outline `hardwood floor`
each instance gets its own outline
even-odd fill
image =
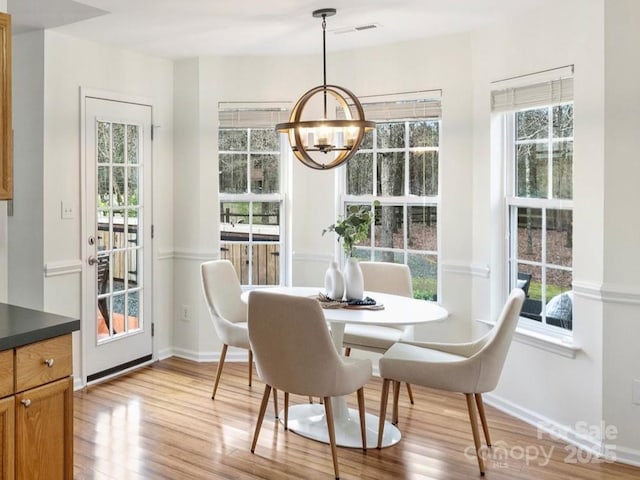
[[[74,394],[74,476],[75,480],[94,479],[140,480],[159,479],[333,479],[333,469],[329,446],[288,432],[274,419],[272,402],[267,412],[255,453],[250,454],[250,446],[264,385],[254,376],[253,387],[248,387],[246,363],[226,363],[215,401],[210,398],[216,365],[171,358],[122,377]],[[415,405],[410,405],[405,390],[401,392],[399,425],[403,438],[397,445],[380,450],[370,447],[365,454],[359,449],[338,448],[341,479],[479,479],[464,395],[448,394],[414,386]],[[585,480],[608,479],[628,480],[640,478],[640,469],[620,464],[599,462],[585,453],[576,456],[573,447],[554,441],[547,434],[539,440],[535,428],[487,406],[486,411],[494,447],[486,458],[486,478],[500,480],[526,479],[547,480],[576,479]],[[367,411],[378,414],[381,383],[375,377],[365,388]],[[291,395],[291,403],[307,402],[308,398]],[[356,394],[349,397],[349,406],[356,407]],[[280,393],[279,406],[284,402]]]

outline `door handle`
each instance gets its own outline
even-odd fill
[[[88,264],[90,265],[94,265],[98,262],[95,256],[89,256],[87,260]]]

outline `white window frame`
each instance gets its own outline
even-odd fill
[[[357,245],[359,251],[369,251],[371,260],[375,260],[375,253],[386,251],[403,254],[403,263],[407,265],[409,255],[413,254],[434,256],[437,262],[436,277],[436,295],[439,302],[441,298],[441,277],[440,238],[441,234],[440,221],[441,164],[440,149],[440,140],[437,147],[409,147],[409,124],[414,122],[427,121],[439,122],[439,141],[441,138],[442,120],[438,112],[438,118],[431,117],[423,118],[387,118],[377,122],[382,123],[404,123],[405,146],[401,149],[395,148],[377,148],[377,130],[373,130],[372,149],[361,148],[359,152],[372,154],[373,170],[372,193],[365,195],[347,195],[347,168],[340,169],[341,173],[339,177],[338,215],[344,215],[348,205],[356,204],[373,206],[374,202],[378,201],[381,206],[398,206],[403,208],[403,248],[388,248],[376,246],[375,230],[372,225],[371,234],[371,245]],[[438,194],[434,196],[424,196],[410,195],[409,159],[410,153],[418,151],[438,151]],[[437,216],[436,226],[437,232],[436,246],[437,250],[420,250],[410,249],[408,245],[408,209],[413,206],[428,207],[435,207]],[[380,196],[376,195],[377,181],[377,153],[404,151],[404,196]],[[439,100],[440,91],[433,91],[426,100]],[[340,251],[336,253],[345,261],[344,252]],[[391,101],[386,96],[371,98],[383,98],[387,101]],[[367,104],[363,103],[366,112]],[[424,97],[417,97],[424,101]],[[437,96],[432,94],[438,92]]]
[[[573,274],[573,267],[564,267],[546,262],[546,210],[565,210],[574,211],[574,199],[540,198],[516,197],[516,140],[515,136],[516,122],[515,117],[517,112],[532,109],[548,108],[549,133],[543,141],[534,141],[530,143],[545,143],[549,146],[548,151],[549,158],[547,179],[548,183],[547,192],[552,193],[552,176],[550,172],[552,168],[553,144],[552,127],[553,107],[574,102],[554,102],[529,108],[506,111],[502,113],[503,139],[503,161],[505,176],[505,243],[505,276],[508,290],[514,288],[517,277],[517,263],[524,264],[542,268],[543,273],[547,265],[552,265],[553,269],[569,271]],[[513,233],[512,225],[517,224],[515,217],[515,208],[529,208],[540,209],[543,215],[542,224],[545,226],[542,231],[541,246],[541,262],[532,262],[520,259],[513,255],[517,252],[516,237]],[[555,337],[564,338],[573,334],[573,329],[568,329],[546,323],[546,305],[550,299],[546,297],[546,288],[542,293],[541,304],[542,302],[541,322],[525,317],[520,317],[519,326],[527,330]]]
[[[245,203],[249,204],[249,241],[233,241],[225,240],[224,243],[233,243],[247,245],[248,249],[247,257],[249,261],[248,276],[248,283],[242,284],[243,288],[248,288],[268,286],[254,283],[252,263],[254,243],[279,245],[279,285],[285,285],[289,276],[288,246],[287,223],[287,199],[286,189],[288,184],[286,162],[290,161],[287,152],[286,136],[279,134],[279,151],[251,151],[251,130],[270,128],[264,125],[256,127],[234,126],[219,126],[217,130],[218,137],[221,130],[247,130],[247,150],[242,152],[237,150],[229,151],[218,149],[218,159],[220,154],[230,154],[245,155],[247,159],[247,193],[223,193],[218,186],[218,206],[224,202]],[[258,154],[280,154],[279,169],[279,193],[260,194],[251,192],[251,170],[250,157],[253,153]],[[252,240],[254,229],[252,204],[263,202],[279,202],[280,213],[279,232],[279,240],[272,242],[256,242]],[[223,242],[221,238],[222,226],[222,212],[220,212],[219,226],[217,232],[220,249]]]

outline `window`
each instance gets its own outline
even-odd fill
[[[357,246],[356,256],[362,259],[408,264],[411,270],[415,297],[436,300],[438,289],[438,178],[440,123],[440,100],[413,100],[397,102],[363,103],[366,118],[377,121],[376,128],[366,134],[359,152],[347,164],[344,181],[344,194],[341,200],[343,213],[353,204],[372,204],[376,200],[380,202],[375,208],[375,217],[368,243]]]
[[[564,79],[509,90],[509,96],[503,91],[494,93],[494,110],[497,103],[510,96],[510,107],[503,113],[507,180],[506,202],[508,214],[508,266],[510,288],[522,287],[527,296],[521,315],[531,320],[566,330],[572,330],[573,295],[572,290],[573,191],[573,122],[572,79]],[[518,98],[528,101],[519,103]]]
[[[220,233],[220,258],[231,260],[243,285],[280,285],[286,262],[281,254],[284,250],[284,214],[283,171],[281,159],[282,145],[280,135],[274,129],[276,123],[288,119],[288,113],[282,109],[242,109],[221,107],[219,111],[218,149],[219,169]]]

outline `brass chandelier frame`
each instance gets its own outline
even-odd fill
[[[362,106],[357,97],[350,91],[345,88],[335,85],[327,85],[326,78],[326,17],[336,15],[336,10],[331,8],[313,11],[312,16],[322,18],[323,41],[323,84],[315,87],[308,91],[298,100],[293,109],[288,122],[277,124],[276,131],[288,134],[293,153],[303,164],[313,169],[324,170],[333,168],[342,165],[355,155],[361,144],[366,130],[375,129],[375,122],[366,120]],[[322,139],[314,137],[317,141],[312,145],[307,146],[305,137],[310,129],[327,129],[331,131],[342,130],[343,134],[343,146],[337,146],[329,142],[322,143],[321,140],[328,140],[326,137]],[[309,100],[317,94],[323,94],[324,118],[319,120],[302,120],[302,113]],[[342,110],[346,119],[328,119],[327,110],[327,96],[333,97]],[[324,163],[314,160],[308,152],[319,152],[326,154],[337,151],[336,157],[331,162]],[[344,133],[345,129],[358,132],[349,139]],[[350,106],[355,110],[356,118],[353,118]]]

